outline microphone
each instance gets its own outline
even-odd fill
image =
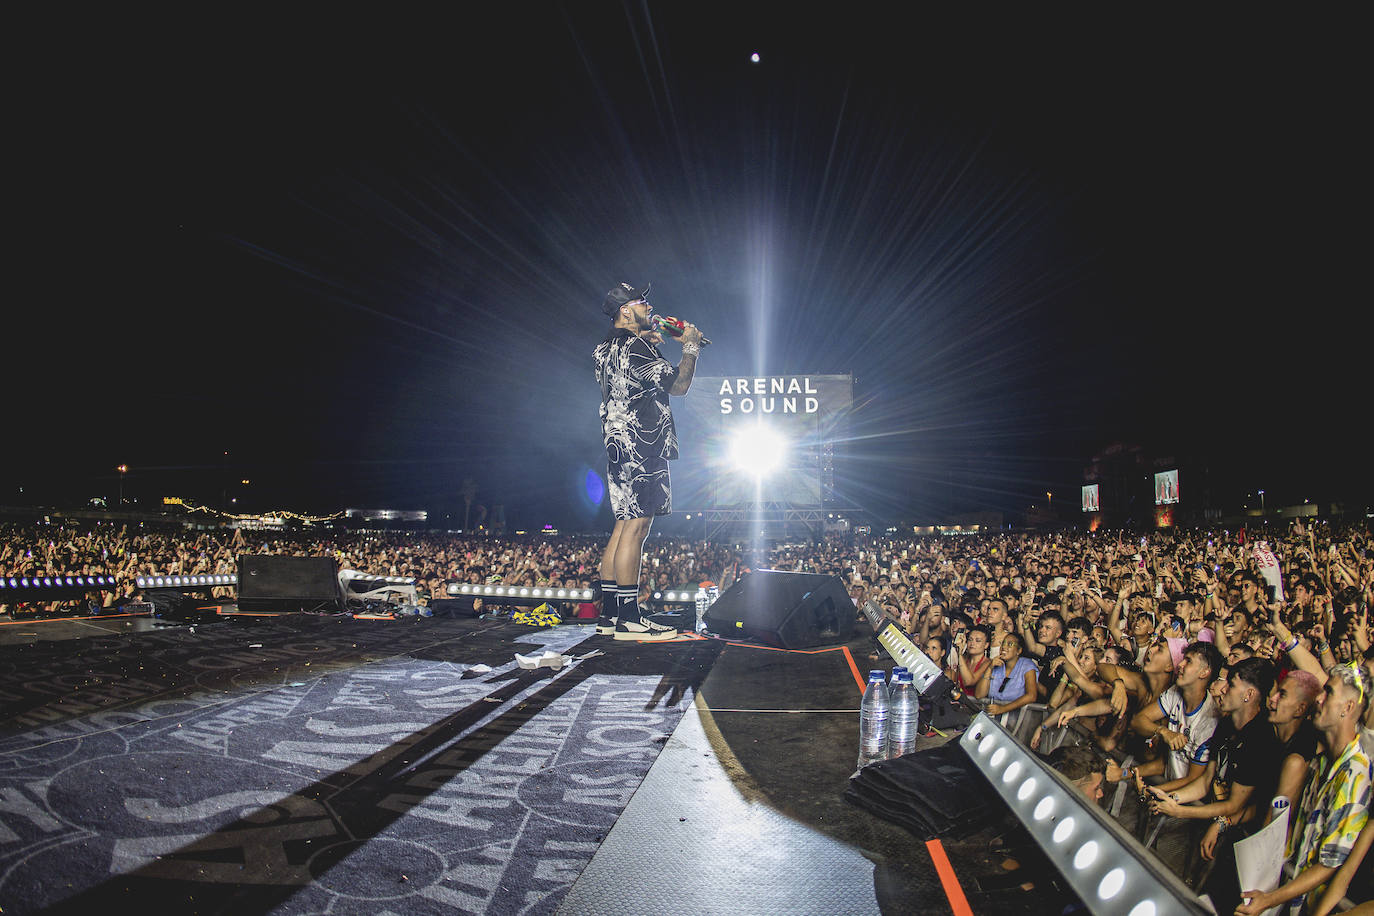
[[[681,337],[685,330],[685,323],[677,318],[655,314],[651,314],[649,320],[656,330],[666,333],[675,338]],[[710,345],[711,341],[703,335],[701,339],[701,346]]]

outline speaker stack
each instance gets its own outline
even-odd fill
[[[340,612],[345,609],[335,561],[330,558],[262,555],[246,555],[239,558],[238,575],[238,610],[244,612],[277,613],[330,611]]]
[[[857,610],[841,579],[836,576],[766,570],[750,572],[730,588],[706,611],[705,620],[708,630],[723,637],[747,637],[778,648],[790,649],[842,644],[852,639]]]

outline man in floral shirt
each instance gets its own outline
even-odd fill
[[[688,393],[701,343],[701,333],[688,323],[680,339],[684,352],[678,367],[673,367],[656,347],[646,296],[649,288],[622,283],[607,292],[602,309],[613,322],[610,332],[594,351],[596,378],[601,390],[600,416],[608,459],[607,483],[615,524],[601,562],[602,613],[596,633],[624,640],[660,640],[676,638],[677,630],[643,620],[637,600],[643,544],[655,516],[671,513],[671,498],[668,462],[678,456],[677,440],[668,398]]]

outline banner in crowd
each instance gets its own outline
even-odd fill
[[[1082,487],[1082,511],[1091,513],[1100,511],[1100,484],[1090,484]]]
[[[1155,505],[1171,505],[1179,502],[1179,473],[1177,469],[1160,472],[1154,475],[1155,495]]]
[[[1254,542],[1253,556],[1261,575],[1269,586],[1273,586],[1275,600],[1281,601],[1285,600],[1281,579],[1281,572],[1279,562],[1265,539]]]

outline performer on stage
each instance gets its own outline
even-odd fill
[[[637,602],[643,544],[655,516],[670,514],[671,502],[668,461],[678,457],[677,440],[668,398],[688,393],[703,335],[688,323],[680,338],[683,354],[676,369],[662,356],[650,321],[651,309],[645,297],[650,287],[637,288],[623,282],[606,293],[602,309],[613,322],[610,333],[594,350],[595,374],[602,392],[600,415],[608,459],[607,483],[615,524],[600,565],[603,611],[597,623],[597,633],[621,640],[663,640],[675,638],[679,631],[644,619]]]

